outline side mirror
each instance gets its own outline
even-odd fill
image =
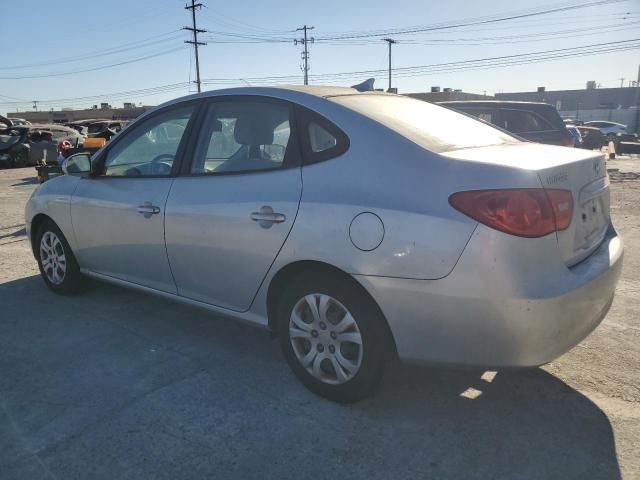
[[[69,157],[63,162],[62,167],[63,172],[70,175],[79,174],[89,174],[91,171],[91,156],[87,153],[79,153]]]

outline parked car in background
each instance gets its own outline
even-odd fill
[[[81,135],[85,138],[88,134],[88,126],[85,124],[77,122],[70,122],[63,125],[69,128],[71,128],[75,130]]]
[[[616,136],[618,134],[626,134],[627,132],[626,125],[608,121],[589,121],[584,123],[584,126],[597,128],[605,135],[612,137]]]
[[[87,136],[90,138],[106,138],[104,139],[109,140],[114,136],[120,132],[128,122],[120,121],[99,121],[88,124],[88,132]]]
[[[563,146],[574,147],[574,137],[567,129],[562,119],[553,105],[543,103],[512,101],[446,101],[438,104],[479,118],[519,137],[532,142]]]
[[[582,143],[581,148],[589,149],[591,150],[596,149],[600,149],[608,143],[608,137],[602,133],[601,130],[595,127],[583,126],[577,126],[582,138]]]
[[[0,128],[0,167],[6,168],[21,167],[27,166],[29,163],[28,128],[12,127]]]
[[[7,118],[1,115],[0,116],[0,129],[3,129],[8,127],[12,125],[12,121]]]
[[[579,126],[583,125],[584,122],[580,120],[574,119],[566,118],[562,120],[565,124],[566,125],[570,125]]]
[[[409,361],[500,367],[537,366],[552,360],[580,342],[598,325],[609,309],[622,265],[622,245],[609,216],[609,184],[602,154],[524,142],[489,124],[440,106],[403,96],[333,87],[248,88],[207,92],[171,101],[143,115],[91,158],[83,153],[66,159],[66,174],[40,185],[26,205],[26,229],[44,282],[56,294],[77,292],[86,275],[175,299],[272,329],[278,335],[283,354],[295,374],[311,390],[330,399],[345,402],[361,399],[373,390],[390,355]]]
[[[31,122],[21,118],[9,117],[9,119],[12,123],[13,126],[22,126],[31,125]]]
[[[580,132],[576,125],[568,124],[566,124],[567,131],[574,137],[574,146],[579,148],[582,147],[583,140]]]
[[[76,148],[82,141],[82,136],[75,130],[57,124],[32,124],[24,126],[13,126],[0,130],[0,164],[6,167],[21,167],[29,165],[34,165],[40,162],[45,162],[49,164],[56,164],[58,154],[57,147],[60,141],[67,140]]]

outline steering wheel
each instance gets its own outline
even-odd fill
[[[174,154],[160,154],[151,160],[150,164],[151,166],[151,173],[154,175],[169,175],[172,169],[172,165],[162,162],[162,160],[169,159],[174,160],[175,156]]]

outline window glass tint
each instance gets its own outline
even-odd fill
[[[488,112],[480,112],[476,115],[473,111],[468,112],[476,116],[482,120],[487,122],[490,123],[495,123],[492,121],[493,117],[492,113]]]
[[[163,176],[170,175],[176,153],[194,107],[190,106],[158,114],[140,125],[127,135],[109,151],[105,163],[104,174],[108,176],[137,176],[144,175]]]
[[[321,152],[332,148],[337,145],[337,139],[323,127],[312,121],[308,126],[308,131],[311,149],[315,153]]]
[[[282,105],[252,101],[214,103],[210,107],[203,131],[203,138],[196,153],[195,160],[190,173],[200,174],[205,173],[224,173],[274,169],[282,166],[289,147],[291,134],[289,107]]]
[[[464,148],[512,143],[519,143],[517,139],[491,126],[477,120],[443,107],[415,99],[400,96],[373,94],[357,94],[353,95],[336,96],[329,99],[343,105],[372,119],[395,131],[427,149],[436,152],[444,152]]]
[[[500,127],[508,131],[515,133],[526,133],[553,130],[553,127],[541,117],[533,113],[527,111],[513,110],[500,110],[501,122]]]

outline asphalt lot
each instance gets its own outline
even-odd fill
[[[395,479],[431,478],[590,479],[640,478],[640,232],[640,158],[612,161],[612,213],[626,246],[623,276],[612,309],[600,327],[580,345],[551,364],[539,369],[495,373],[392,365],[375,397],[351,406],[337,405],[315,397],[297,382],[268,333],[197,309],[97,282],[82,297],[66,298],[50,294],[40,279],[24,233],[23,207],[36,185],[33,168],[0,171],[0,479],[77,479],[330,478]]]

